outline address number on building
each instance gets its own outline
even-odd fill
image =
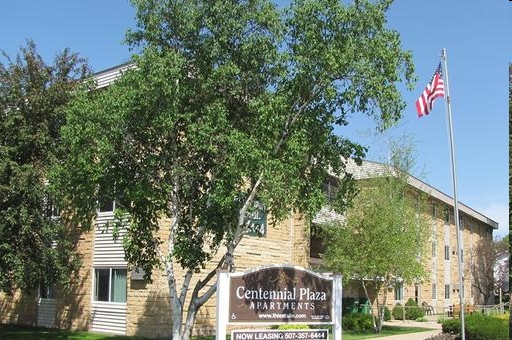
[[[315,329],[313,330],[236,330],[232,331],[231,340],[285,340],[289,339],[306,340],[312,339],[315,340],[328,339],[328,329]]]

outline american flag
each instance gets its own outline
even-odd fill
[[[417,100],[416,102],[416,106],[418,117],[421,117],[429,114],[433,107],[434,100],[439,97],[444,97],[444,82],[442,76],[441,62],[439,64],[430,81],[427,85],[425,89]]]

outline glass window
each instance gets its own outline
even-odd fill
[[[445,260],[450,260],[450,247],[449,245],[445,245],[444,248],[444,256]]]
[[[444,213],[444,219],[445,225],[449,225],[450,219],[450,213],[448,208],[445,208]]]
[[[436,241],[432,241],[432,257],[435,258],[437,257],[437,245]]]
[[[437,284],[433,283],[432,286],[432,298],[433,300],[437,299]]]
[[[117,269],[110,268],[106,269],[95,269],[94,301],[121,302],[126,302],[127,287],[126,289],[127,281],[127,269]]]
[[[102,212],[110,212],[114,211],[114,201],[110,199],[106,199],[102,201],[101,201],[99,205],[99,211]]]
[[[395,294],[395,301],[402,301],[403,299],[403,283],[397,283],[395,286],[394,292]]]
[[[111,301],[116,302],[126,302],[127,290],[127,271],[124,269],[112,269],[111,274]]]
[[[55,297],[55,289],[54,285],[43,281],[40,284],[39,291],[40,289],[40,298],[47,299],[54,299]]]
[[[60,210],[55,201],[51,196],[51,195],[47,193],[44,200],[44,216],[50,218],[55,219],[60,217]]]
[[[445,284],[445,299],[450,299],[450,284]]]

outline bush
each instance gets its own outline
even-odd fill
[[[406,307],[406,319],[409,320],[416,320],[424,317],[425,315],[425,311],[420,307],[418,305],[412,298],[410,298],[405,305]]]
[[[384,307],[384,321],[390,321],[392,318],[391,312],[389,308],[385,306]]]
[[[305,329],[309,329],[309,325],[305,324],[284,324],[280,325],[278,325],[274,328],[276,329],[281,330],[296,330]]]
[[[509,339],[508,328],[508,320],[504,320],[479,314],[469,315],[465,320],[465,324],[466,336],[469,339],[493,340],[504,339]]]
[[[397,303],[393,308],[391,313],[393,318],[396,320],[403,320],[403,306],[399,303]]]
[[[342,318],[342,325],[343,329],[348,330],[360,331],[362,330],[373,329],[373,320],[371,314],[352,313],[347,315]]]
[[[442,329],[443,333],[454,334],[459,334],[461,330],[461,321],[458,319],[445,319],[441,321],[442,325]]]
[[[465,317],[465,334],[467,339],[494,340],[509,339],[508,328],[508,320],[505,320],[479,314],[473,314]],[[456,334],[460,334],[461,330],[461,323],[460,319],[446,319],[442,321],[442,327],[443,333]]]

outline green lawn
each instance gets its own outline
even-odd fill
[[[76,332],[61,330],[56,330],[9,325],[0,324],[0,340],[8,339],[11,340],[145,340],[147,338],[123,336],[119,336],[87,332]],[[371,331],[363,331],[359,332],[347,331],[343,331],[343,340],[359,340],[370,339],[393,335],[420,332],[428,330],[427,328],[409,327],[401,327],[397,326],[389,327],[384,326],[381,334],[376,334]],[[215,338],[214,337],[195,337],[194,340],[212,340]]]
[[[78,332],[62,330],[57,330],[41,328],[35,328],[22,326],[8,325],[0,324],[0,340],[8,339],[17,340],[145,340],[145,338],[136,337],[120,336],[87,332]]]

